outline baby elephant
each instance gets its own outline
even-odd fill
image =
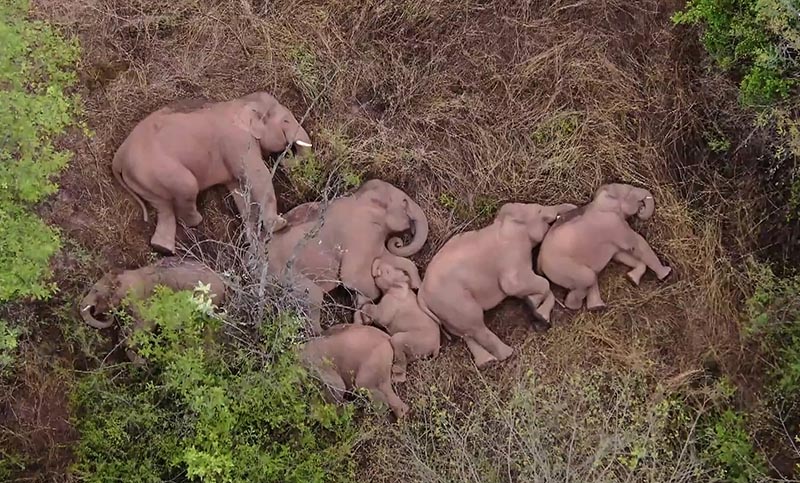
[[[389,335],[374,327],[359,325],[335,325],[326,330],[321,337],[312,339],[302,345],[300,351],[300,360],[307,369],[316,373],[327,386],[334,399],[339,403],[343,398],[344,392],[357,388],[366,388],[375,399],[388,405],[397,418],[401,418],[408,412],[408,407],[393,390],[391,376],[394,353]]]
[[[378,305],[369,304],[362,307],[363,313],[374,322],[383,327],[391,334],[391,343],[394,349],[395,362],[392,368],[392,377],[394,382],[402,382],[406,380],[407,363],[429,356],[438,357],[440,346],[440,326],[419,307],[416,294],[411,290],[409,275],[379,258],[373,263],[372,272],[376,284],[384,294]],[[354,317],[356,324],[358,319]]]
[[[214,304],[219,305],[225,301],[225,285],[221,278],[213,271],[201,263],[192,261],[182,261],[176,257],[167,257],[156,263],[132,270],[113,269],[96,282],[82,300],[80,306],[80,313],[84,321],[93,328],[102,329],[110,327],[114,322],[109,312],[118,306],[126,296],[130,295],[132,299],[143,300],[151,295],[157,285],[163,285],[175,290],[191,290],[200,282],[211,287],[211,299]],[[135,328],[141,328],[145,325],[133,307]],[[128,357],[136,361],[141,360],[128,349]]]

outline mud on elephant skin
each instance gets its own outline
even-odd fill
[[[378,258],[408,273],[413,288],[419,287],[421,280],[416,265],[406,257],[418,253],[428,238],[428,220],[419,205],[400,189],[382,180],[371,180],[366,182],[351,195],[335,199],[324,206],[319,203],[305,203],[288,212],[285,217],[293,222],[283,231],[274,233],[267,246],[269,266],[272,274],[280,279],[291,279],[293,284],[301,288],[313,309],[310,317],[318,323],[323,295],[341,285],[357,292],[357,308],[381,295],[372,275],[372,263]],[[408,231],[414,232],[413,239],[405,247],[396,235]]]
[[[601,297],[597,277],[610,261],[614,260],[630,267],[627,277],[637,286],[648,267],[654,272],[659,280],[665,280],[670,274],[672,269],[662,264],[645,239],[629,227],[627,219],[635,215],[642,220],[651,219],[655,210],[655,202],[651,191],[626,184],[614,183],[601,186],[595,194],[593,201],[569,214],[554,224],[542,242],[537,261],[537,271],[545,276],[553,283],[570,290],[564,303],[568,309],[577,310],[581,308],[585,298],[587,309],[598,310],[606,306]]]
[[[112,326],[115,322],[111,312],[118,307],[126,297],[136,300],[143,300],[151,295],[158,284],[177,290],[191,290],[200,283],[210,286],[210,296],[213,303],[217,305],[223,304],[226,298],[225,285],[221,277],[203,264],[195,261],[184,261],[176,257],[167,257],[154,264],[131,270],[112,269],[94,284],[80,302],[79,311],[82,318],[88,325],[98,329],[104,329]],[[132,306],[131,310],[134,320],[134,330],[146,328],[146,324]],[[128,355],[133,361],[142,362],[129,347]]]
[[[377,285],[383,294],[378,304],[366,304],[361,308],[367,322],[372,322],[384,328],[390,335],[395,354],[395,362],[392,369],[393,382],[402,382],[406,380],[407,364],[426,357],[437,357],[440,349],[441,341],[441,329],[438,323],[422,310],[419,306],[416,293],[412,289],[411,280],[407,273],[380,259],[376,259],[373,265],[373,276]],[[354,323],[360,323],[361,319],[354,316]]]
[[[345,392],[360,388],[366,388],[374,399],[388,405],[397,418],[403,418],[408,411],[408,407],[395,392],[392,386],[392,369],[394,354],[389,335],[374,327],[358,325],[336,325],[326,330],[320,337],[309,340],[300,347],[300,362],[310,371],[316,374],[326,386],[329,396],[336,402],[344,401]]]
[[[150,242],[155,250],[171,254],[175,251],[176,220],[180,219],[186,226],[192,227],[201,223],[202,215],[198,212],[196,203],[199,192],[216,185],[225,185],[232,194],[240,215],[258,214],[246,222],[261,223],[266,230],[279,231],[287,223],[277,212],[277,203],[270,169],[265,164],[262,156],[282,151],[293,144],[301,156],[309,153],[312,145],[309,135],[300,125],[292,113],[267,92],[256,92],[230,101],[197,103],[189,108],[182,105],[168,106],[152,113],[137,124],[115,153],[111,169],[116,179],[134,198],[142,209],[144,220],[148,219],[145,200],[157,210],[157,225]]]
[[[439,321],[447,331],[464,339],[478,367],[483,367],[492,362],[504,360],[512,355],[513,349],[507,345],[484,324],[484,312],[498,305],[508,296],[524,299],[533,311],[535,317],[541,318],[544,324],[548,324],[555,300],[547,280],[532,271],[532,250],[544,237],[550,226],[558,216],[576,208],[570,204],[546,206],[536,204],[508,203],[502,206],[492,224],[479,230],[462,233],[449,239],[428,265],[418,297],[420,307],[433,318]]]

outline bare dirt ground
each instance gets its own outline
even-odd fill
[[[649,273],[640,288],[630,287],[619,266],[605,271],[600,282],[609,310],[598,314],[556,311],[554,328],[548,333],[533,333],[524,306],[510,301],[487,315],[488,325],[518,350],[516,357],[484,374],[499,388],[529,369],[553,376],[608,360],[621,367],[644,368],[659,381],[712,364],[737,377],[748,378],[738,326],[742,289],[748,284],[739,271],[758,234],[749,221],[761,202],[758,188],[747,178],[724,178],[708,168],[716,161],[704,146],[703,134],[739,117],[734,85],[705,71],[695,34],[672,26],[668,16],[683,4],[677,0],[488,2],[477,0],[330,1],[186,0],[36,0],[35,12],[81,38],[81,92],[92,137],[73,133],[62,142],[76,154],[60,182],[61,190],[43,211],[73,241],[55,269],[61,293],[44,311],[77,314],[70,302],[108,267],[137,267],[153,257],[147,243],[155,223],[144,224],[139,208],[112,179],[110,164],[115,150],[138,120],[164,104],[189,97],[227,99],[257,90],[268,90],[304,120],[326,171],[344,167],[394,183],[412,195],[430,216],[430,240],[416,260],[421,268],[450,235],[486,224],[502,202],[585,203],[600,184],[615,181],[636,183],[654,190],[657,205],[655,218],[636,227],[677,274],[669,283],[659,285]],[[416,391],[435,383],[454,398],[469,399],[477,375],[462,344],[450,342],[439,358],[413,367],[407,385]],[[224,190],[205,192],[200,202],[205,218],[198,235],[226,239],[235,228],[232,208],[223,200]],[[287,174],[278,172],[277,187],[282,211],[316,196],[294,188]],[[754,147],[742,145],[728,163],[744,161]],[[381,474],[367,463],[366,474]]]

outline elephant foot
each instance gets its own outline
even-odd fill
[[[671,275],[672,271],[673,270],[669,267],[664,267],[662,271],[661,271],[655,274],[657,275],[659,281],[664,281]]]
[[[602,303],[595,304],[591,304],[591,305],[587,304],[587,310],[591,312],[600,312],[606,309],[607,307],[606,303],[600,302]]]
[[[399,383],[406,382],[407,378],[407,374],[405,370],[395,366],[393,366],[392,371],[392,376],[391,378],[393,383]]]
[[[168,242],[163,240],[159,240],[154,237],[151,240],[151,247],[157,252],[166,255],[175,255],[175,245],[174,241]]]
[[[582,300],[578,302],[571,300],[570,300],[568,296],[564,304],[565,308],[566,308],[572,311],[577,311],[581,310],[583,306],[583,302]]]
[[[626,276],[629,281],[635,286],[639,286],[640,285],[641,277],[643,276],[643,272],[637,269],[635,269],[628,272],[627,272]]]
[[[288,224],[287,220],[281,216],[277,216],[273,221],[272,226],[272,232],[274,233],[279,232],[286,228]]]
[[[203,217],[200,213],[196,212],[189,215],[182,220],[187,227],[196,227],[203,221]]]
[[[475,358],[474,362],[479,369],[485,369],[497,363],[498,363],[498,359],[493,356],[489,355],[487,358],[486,356],[479,358]]]

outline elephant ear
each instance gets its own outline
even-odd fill
[[[255,103],[247,103],[243,108],[237,117],[236,122],[237,126],[246,131],[254,138],[260,140],[263,136],[267,127],[265,122],[268,117],[268,113],[261,112],[261,111]]]

